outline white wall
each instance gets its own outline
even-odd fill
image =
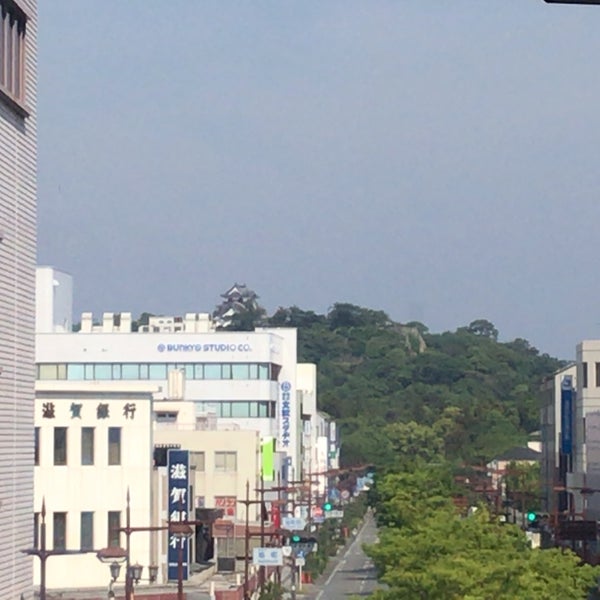
[[[2,536],[0,547],[0,599],[5,600],[20,600],[22,594],[26,600],[32,599],[32,559],[20,552],[32,546],[33,480],[32,450],[33,444],[34,381],[34,348],[37,167],[37,39],[38,25],[36,0],[18,0],[18,5],[27,10],[25,61],[25,100],[29,113],[28,117],[18,114],[4,96],[0,100],[0,377],[0,496],[2,503],[0,514],[0,529]]]
[[[44,499],[47,512],[47,548],[53,548],[53,512],[67,512],[67,549],[79,550],[80,546],[80,514],[84,511],[94,512],[94,549],[105,548],[108,542],[108,511],[121,511],[121,526],[125,525],[126,494],[129,488],[131,497],[131,520],[133,526],[147,526],[151,524],[152,493],[151,489],[152,451],[151,393],[142,394],[131,391],[94,393],[90,384],[78,393],[61,392],[51,393],[45,383],[46,391],[39,391],[36,401],[35,425],[40,428],[40,465],[35,467],[35,511],[39,513]],[[109,579],[108,567],[91,554],[51,557],[47,572],[48,589],[59,588],[106,586]],[[150,533],[136,533],[131,536],[131,559],[147,566],[159,558],[150,556]],[[54,427],[67,427],[67,466],[54,466]],[[108,466],[108,427],[121,427],[121,465]],[[81,465],[81,427],[94,427],[94,465]],[[98,418],[97,407],[101,402],[109,405],[109,418]],[[135,414],[127,418],[123,409],[127,403],[135,403]],[[44,418],[44,405],[53,404],[54,418]],[[82,405],[80,418],[74,417],[70,407],[73,403]],[[35,571],[35,581],[39,583],[39,564]],[[125,536],[121,534],[121,545],[125,547]]]

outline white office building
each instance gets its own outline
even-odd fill
[[[32,547],[33,479],[34,348],[34,309],[36,242],[36,170],[37,152],[36,129],[37,0],[0,0],[0,132],[0,483],[0,529],[2,536],[0,547],[0,597],[4,600],[29,600],[32,596],[32,559],[20,551]]]

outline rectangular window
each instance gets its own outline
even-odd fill
[[[264,401],[258,403],[258,417],[263,418],[269,417],[269,402],[264,402]]]
[[[267,364],[259,364],[258,367],[258,378],[261,380],[268,380],[269,378],[269,365]]]
[[[139,364],[141,365],[137,365],[139,369],[139,379],[145,380],[149,379],[149,365],[147,364]]]
[[[37,549],[39,546],[40,540],[39,536],[40,530],[40,513],[36,512],[35,514],[34,512],[34,520],[33,543],[33,547]]]
[[[154,380],[159,380],[167,378],[167,369],[166,364],[149,364],[149,379]]]
[[[67,512],[55,512],[53,515],[53,550],[66,550],[66,526]]]
[[[121,380],[122,376],[121,375],[122,369],[122,365],[120,364],[113,364],[112,367],[112,379],[115,380]]]
[[[137,364],[123,364],[121,370],[122,380],[137,380],[140,378],[139,365]]]
[[[112,365],[108,364],[95,364],[95,380],[112,380]]]
[[[84,364],[84,379],[87,380],[94,380],[94,364]]]
[[[185,378],[188,379],[194,379],[194,365],[190,364],[185,364],[187,365],[184,365]]]
[[[80,529],[80,550],[90,550],[94,548],[93,537],[93,518],[94,512],[81,512]]]
[[[67,427],[54,427],[54,465],[59,465],[59,466],[67,464]]]
[[[56,380],[58,377],[58,364],[39,364],[38,367],[38,380]]]
[[[195,364],[194,367],[194,379],[196,379],[200,380],[204,378],[204,373],[203,369],[204,365],[202,364]]]
[[[231,416],[237,418],[248,418],[250,415],[249,406],[249,402],[232,402],[232,409]]]
[[[229,418],[233,415],[232,414],[231,402],[221,402],[217,404],[218,416],[225,418]]]
[[[249,380],[249,365],[245,364],[233,364],[232,367],[232,378],[236,380]]]
[[[248,364],[249,370],[249,379],[253,380],[258,379],[258,365],[256,364],[250,364],[249,366]]]
[[[250,402],[249,405],[250,409],[249,416],[252,418],[256,418],[259,416],[258,413],[258,407],[259,403],[257,402]]]
[[[57,367],[57,378],[60,380],[66,380],[67,378],[67,365],[63,363],[64,364],[58,364]]]
[[[82,364],[75,363],[67,365],[67,380],[75,380],[80,381],[84,379],[84,365]]]
[[[13,101],[24,102],[25,98],[25,83],[24,79],[25,69],[25,40],[27,16],[14,1],[7,0],[0,0],[0,27],[2,31],[0,53],[2,67],[0,75],[0,80],[4,92],[8,94]]]
[[[232,378],[232,365],[230,364],[222,364],[221,367],[221,379],[226,380],[228,380]]]
[[[205,472],[205,452],[190,452],[190,465],[191,469],[194,469],[198,472]]]
[[[81,465],[94,465],[94,427],[83,427],[81,431]]]
[[[108,547],[120,547],[120,534],[119,529],[121,526],[121,513],[118,511],[108,511]]]
[[[121,465],[121,428],[117,427],[109,427],[108,432],[108,465]]]
[[[237,471],[237,452],[215,452],[215,470],[225,472],[233,472]]]
[[[583,362],[582,365],[582,387],[587,389],[588,385],[588,366],[587,362]]]
[[[211,380],[217,380],[221,378],[221,364],[204,364],[204,379]]]
[[[34,432],[34,465],[40,465],[40,427],[35,427]]]

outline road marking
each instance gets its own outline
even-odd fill
[[[332,572],[324,584],[324,588],[325,588],[329,585],[339,569],[347,562],[345,557],[341,562],[337,564]],[[345,554],[348,555],[352,551],[362,535],[366,522],[365,522],[346,552]],[[325,590],[323,589],[319,593],[316,598],[316,600],[321,600]]]

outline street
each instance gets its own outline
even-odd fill
[[[353,541],[339,557],[332,561],[333,570],[327,570],[315,584],[312,590],[308,591],[304,597],[313,600],[335,600],[351,596],[367,596],[377,588],[376,572],[371,561],[362,550],[362,545],[375,542],[377,538],[377,532],[374,519],[370,511],[365,518],[364,524]]]

